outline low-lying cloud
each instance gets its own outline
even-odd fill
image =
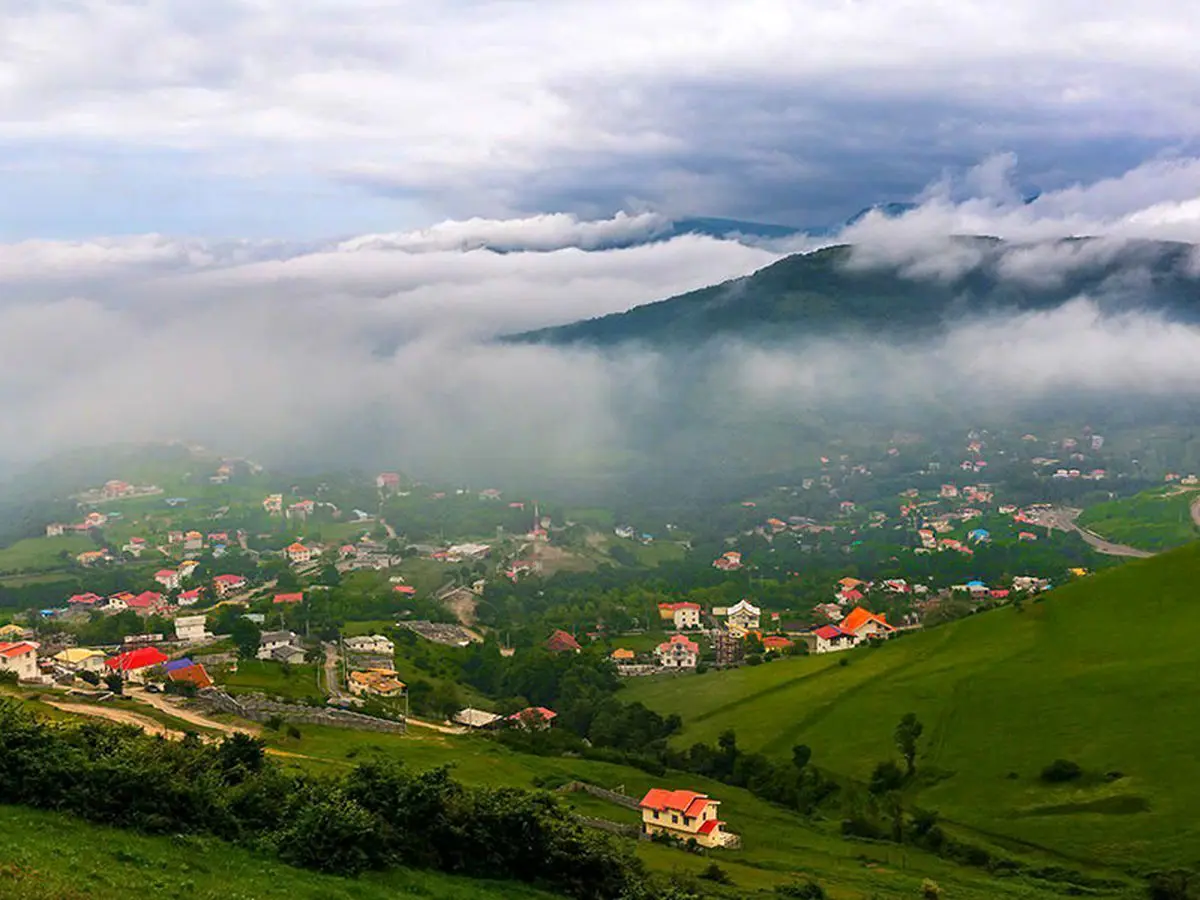
[[[497,335],[602,315],[750,273],[781,258],[784,250],[695,235],[665,238],[671,222],[652,213],[589,223],[565,215],[446,223],[425,230],[312,243],[180,240],[159,236],[0,245],[0,456],[25,462],[62,448],[124,440],[187,439],[277,462],[388,464],[443,478],[512,474],[528,477],[617,469],[645,457],[648,438],[675,429],[697,434],[760,415],[795,423],[814,410],[869,408],[899,419],[936,403],[965,410],[1010,407],[1063,392],[1200,393],[1200,330],[1150,314],[1108,315],[1098,298],[1081,297],[1056,310],[1001,318],[966,317],[921,346],[899,346],[890,335],[846,341],[813,338],[767,349],[722,340],[669,354],[642,347],[608,351],[494,343]],[[797,239],[796,248],[853,240],[856,266],[897,266],[907,278],[956,279],[979,263],[981,250],[950,239],[955,234],[988,234],[1007,239],[995,265],[1015,285],[1051,286],[1150,238],[1200,239],[1200,211],[1188,219],[1189,193],[1200,194],[1200,162],[1153,163],[1123,177],[1025,201],[1011,189],[1010,162],[1001,159],[969,178],[935,184],[915,209],[899,218],[870,215],[835,237]],[[1091,242],[1037,243],[1079,235],[1098,236]],[[706,453],[701,436],[687,452]]]

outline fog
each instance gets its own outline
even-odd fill
[[[959,233],[1001,236],[998,271],[1015,284],[1052,285],[1145,239],[1200,240],[1200,161],[1153,162],[1121,177],[1023,201],[1009,185],[1011,159],[988,160],[977,172],[931,185],[915,210],[897,219],[870,215],[838,235],[772,247],[694,236],[657,240],[670,223],[649,213],[587,223],[568,216],[444,223],[419,232],[332,239],[324,243],[181,240],[156,235],[77,242],[27,242],[0,247],[0,457],[24,464],[68,448],[117,442],[183,439],[278,465],[387,465],[432,478],[562,478],[664,464],[656,449],[703,459],[719,434],[723,454],[753,456],[755,421],[791,423],[870,417],[916,426],[932,411],[1015,416],[1046,398],[1085,397],[1120,405],[1129,396],[1190,396],[1200,393],[1200,330],[1153,313],[1108,314],[1096,297],[1080,296],[1056,310],[998,318],[969,312],[917,346],[884,334],[851,340],[811,336],[768,348],[726,339],[671,352],[643,346],[607,351],[494,342],[499,335],[610,313],[753,272],[793,250],[852,241],[855,267],[895,266],[906,278],[954,280],[980,263],[981,250],[950,239]],[[1078,234],[1098,237],[1087,243],[1037,243]],[[1120,289],[1137,295],[1137,266]],[[651,241],[622,249],[601,249],[631,238]]]

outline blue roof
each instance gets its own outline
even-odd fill
[[[967,583],[967,587],[987,587],[982,581],[974,580]]]
[[[167,662],[164,666],[164,669],[168,672],[174,671],[180,669],[187,668],[195,664],[189,658],[183,658],[181,659]]]

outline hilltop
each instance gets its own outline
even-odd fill
[[[992,312],[1022,312],[1053,309],[1082,294],[1092,297],[1107,314],[1147,308],[1190,323],[1200,319],[1200,276],[1191,264],[1194,248],[1186,243],[1130,242],[1122,245],[1086,238],[1020,245],[985,237],[959,237],[943,247],[931,247],[925,255],[912,253],[899,262],[876,259],[873,251],[841,245],[789,256],[750,275],[612,315],[518,335],[510,340],[552,344],[614,345],[634,340],[654,344],[691,344],[718,336],[737,336],[766,341],[843,332],[868,333],[887,327],[891,336],[936,334],[947,320]]]
[[[1200,762],[1194,752],[1200,695],[1194,679],[1195,633],[1200,621],[1193,585],[1200,566],[1200,543],[1078,581],[1020,607],[1008,606],[870,649],[787,660],[730,672],[636,684],[625,694],[663,713],[680,712],[686,724],[677,746],[713,740],[725,729],[735,729],[739,744],[782,759],[803,742],[836,774],[865,782],[878,762],[896,757],[891,731],[902,714],[913,710],[925,725],[918,762],[919,777],[906,791],[909,802],[941,811],[943,818],[1015,846],[1043,848],[1082,865],[1102,861],[1134,870],[1191,863],[1200,831],[1192,811],[1200,801]],[[1038,773],[1059,758],[1078,763],[1083,776],[1061,787],[1042,782]]]

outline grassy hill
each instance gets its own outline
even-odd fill
[[[1143,492],[1135,496],[1096,505],[1085,510],[1078,520],[1078,524],[1112,541],[1148,550],[1158,551],[1181,546],[1200,537],[1200,529],[1196,525],[1192,515],[1192,506],[1200,500],[1200,492],[1172,487]]]
[[[293,868],[214,840],[194,837],[148,837],[89,824],[66,815],[0,805],[0,897],[39,900],[122,900],[135,896],[189,897],[193,900],[232,900],[239,897],[266,900],[380,900],[395,898],[422,898],[426,900],[546,900],[553,896],[521,884],[482,881],[406,870],[351,879],[328,876]]]
[[[1098,253],[1092,262],[1083,262],[1058,284],[1008,278],[1005,254],[1023,249],[990,237],[959,237],[959,252],[976,263],[952,280],[914,274],[914,267],[896,264],[869,268],[850,265],[852,249],[845,245],[790,256],[753,274],[617,314],[519,335],[518,340],[560,344],[575,343],[610,345],[632,340],[685,345],[719,335],[737,335],[768,340],[848,330],[866,332],[880,328],[923,333],[938,329],[945,319],[993,310],[1025,311],[1054,308],[1083,293],[1095,297],[1112,312],[1128,308],[1130,299],[1103,289],[1107,282],[1136,271],[1149,275],[1135,303],[1195,321],[1199,313],[1194,299],[1199,278],[1188,269],[1189,244],[1134,242],[1110,254]],[[1040,249],[1067,255],[1080,249],[1088,239],[1073,239]]]
[[[635,684],[624,694],[663,712],[680,712],[686,723],[679,744],[713,740],[723,729],[734,728],[741,746],[784,758],[798,742],[812,746],[815,764],[865,782],[878,761],[897,758],[891,735],[899,716],[913,710],[925,724],[918,764],[923,776],[910,789],[910,800],[993,839],[1040,847],[1082,863],[1109,862],[1129,869],[1194,863],[1200,825],[1193,812],[1200,803],[1200,757],[1195,753],[1200,689],[1194,674],[1200,613],[1194,586],[1200,567],[1200,544],[1075,582],[1021,609],[1006,607],[926,632],[907,636],[878,649],[788,660],[734,671]],[[1039,772],[1058,757],[1076,761],[1086,773],[1078,782],[1056,787],[1041,782]]]

